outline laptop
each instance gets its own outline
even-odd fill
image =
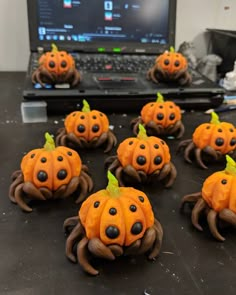
[[[166,99],[171,99],[184,109],[206,109],[219,106],[223,102],[224,93],[223,89],[194,70],[189,69],[194,79],[190,86],[182,87],[177,85],[157,84],[147,80],[147,71],[154,63],[157,56],[175,44],[176,0],[37,0],[27,0],[28,12],[30,47],[31,54],[23,93],[24,101],[46,101],[48,113],[68,113],[77,109],[81,109],[82,100],[87,98],[92,108],[113,112],[128,112],[139,111],[146,102],[155,100],[157,92],[161,92]],[[72,54],[82,78],[78,86],[71,88],[66,85],[49,85],[45,88],[33,84],[31,80],[32,72],[37,68],[39,55],[43,52],[50,51],[52,43],[56,44],[59,50],[65,50]]]

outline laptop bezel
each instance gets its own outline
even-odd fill
[[[122,49],[121,53],[126,54],[126,53],[135,54],[156,54],[161,53],[165,50],[169,50],[170,46],[175,46],[176,17],[176,4],[177,0],[170,0],[169,19],[169,31],[168,29],[169,34],[168,38],[169,42],[165,45],[159,44],[154,43],[154,44],[147,43],[143,44],[136,42],[133,43],[129,42],[119,42],[119,48],[123,48]],[[37,39],[38,34],[37,19],[37,0],[27,0],[28,22],[29,32],[29,36],[30,48],[31,52],[36,52],[39,47],[41,47],[45,50],[50,50],[52,41],[41,41]],[[56,44],[62,50],[66,50],[72,52],[98,52],[98,48],[102,46],[102,47],[106,48],[106,53],[114,53],[113,48],[117,47],[117,42],[89,42],[84,43],[71,41],[57,41]]]

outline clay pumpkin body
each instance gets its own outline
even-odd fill
[[[80,83],[81,77],[78,71],[75,66],[75,62],[71,54],[70,54],[65,51],[60,51],[54,46],[51,52],[47,52],[42,55],[39,59],[38,63],[39,65],[37,69],[33,72],[32,76],[32,80],[33,84],[38,83],[44,88],[46,83],[53,85],[57,84],[68,83],[73,87]]]
[[[86,249],[96,256],[108,259],[113,260],[118,256],[131,254],[140,254],[149,252],[149,259],[152,259],[158,255],[161,245],[163,232],[160,224],[155,218],[149,201],[146,195],[142,192],[131,187],[118,187],[118,183],[116,179],[109,176],[110,180],[107,189],[101,190],[90,196],[83,204],[76,217],[69,218],[63,223],[66,231],[72,224],[74,227],[67,240],[66,245],[66,256],[75,263],[76,259],[72,250],[77,240],[80,239],[77,249],[77,257],[84,270],[94,275],[99,273],[91,266],[84,255]]]
[[[188,63],[185,57],[180,53],[176,52],[172,49],[169,51],[165,51],[164,53],[157,57],[155,63],[147,73],[148,79],[152,80],[155,83],[163,82],[167,82],[168,83],[173,82],[177,83],[181,85],[187,85],[191,83],[192,79],[191,75],[188,71]]]
[[[194,205],[192,212],[192,223],[197,229],[201,231],[203,230],[198,221],[200,215],[204,213],[207,215],[207,219],[210,230],[212,234],[216,239],[220,241],[224,241],[225,239],[219,232],[217,228],[218,221],[223,221],[224,223],[232,225],[236,228],[236,164],[232,158],[226,155],[227,163],[225,170],[216,172],[211,175],[204,181],[201,192],[187,195],[183,197],[181,204],[181,209],[184,209],[185,204],[189,203],[193,203]]]
[[[87,192],[91,191],[93,184],[92,180],[87,173],[88,169],[84,164],[83,166],[80,157],[74,150],[66,147],[55,147],[52,139],[48,134],[46,135],[47,141],[43,149],[35,149],[26,154],[23,158],[21,164],[21,170],[14,172],[12,178],[13,181],[10,187],[9,196],[12,202],[16,203],[25,211],[30,212],[33,210],[25,203],[24,198],[43,200],[50,199],[64,198],[69,196],[80,188],[81,188],[81,192],[78,197],[77,202],[79,202],[83,200]]]
[[[112,156],[106,159],[105,164],[111,172],[115,173],[116,176],[119,181],[120,185],[124,186],[128,179],[135,182],[140,183],[150,182],[155,180],[164,180],[166,188],[172,185],[176,177],[177,172],[171,161],[171,158],[168,146],[164,140],[153,136],[147,136],[143,126],[139,125],[140,131],[137,137],[128,138],[121,142],[117,150],[117,156]]]
[[[212,119],[210,123],[204,123],[198,126],[195,130],[193,134],[192,139],[184,140],[180,143],[178,147],[178,151],[184,150],[184,157],[187,162],[192,163],[192,161],[190,158],[192,154],[194,154],[198,164],[203,168],[207,168],[202,159],[202,157],[207,155],[209,160],[214,158],[214,161],[220,161],[227,153],[233,157],[235,156],[236,144],[236,129],[233,124],[226,122],[220,122],[216,113],[212,112]]]
[[[84,108],[80,111],[76,111],[69,114],[66,118],[64,124],[65,127],[58,130],[58,133],[56,139],[56,145],[70,146],[74,148],[96,148],[100,146],[105,145],[106,146],[104,152],[109,152],[112,148],[117,142],[117,140],[115,136],[109,128],[109,120],[105,114],[97,110],[91,110],[88,104],[84,99]]]
[[[170,101],[165,101],[162,95],[159,92],[156,102],[152,102],[148,103],[142,108],[141,112],[141,116],[131,121],[131,125],[133,129],[134,134],[138,134],[138,125],[143,124],[146,130],[148,135],[158,136],[167,135],[171,135],[177,138],[181,138],[184,133],[184,126],[181,120],[182,116],[180,108],[174,102]]]

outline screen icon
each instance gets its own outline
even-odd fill
[[[111,1],[105,1],[104,4],[104,10],[112,10],[113,8],[113,2]]]
[[[112,13],[111,12],[107,12],[106,10],[105,15],[105,20],[108,21],[112,21]]]
[[[72,8],[72,0],[64,0],[64,2],[63,7],[66,8]]]

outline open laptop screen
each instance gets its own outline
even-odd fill
[[[171,0],[28,0],[28,11],[30,34],[31,48],[33,52],[39,46],[47,47],[53,42],[60,44],[60,47],[68,48],[74,50],[102,50],[111,51],[115,49],[125,52],[135,52],[140,51],[157,53],[159,46],[161,51],[174,45],[176,5],[175,1]]]

